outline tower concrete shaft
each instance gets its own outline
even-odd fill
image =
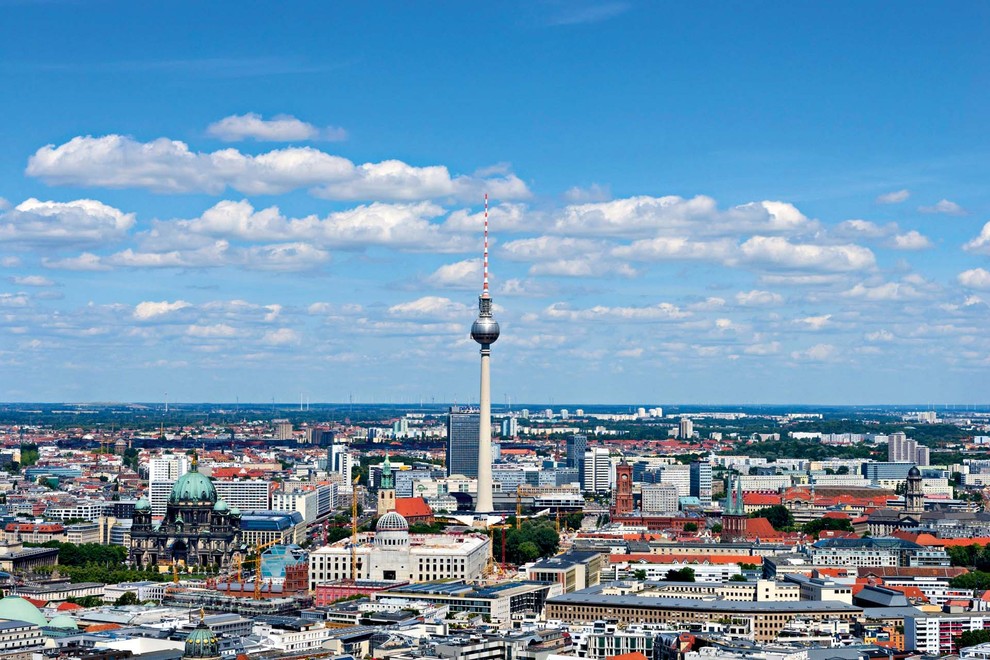
[[[490,358],[490,349],[487,345],[481,349],[480,405],[478,465],[476,513],[489,513],[493,511],[493,501],[491,427]]]

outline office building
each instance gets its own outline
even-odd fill
[[[585,491],[600,493],[609,493],[611,486],[611,462],[608,448],[597,447],[588,450],[585,454],[584,481],[583,486]]]
[[[213,484],[220,499],[224,500],[230,507],[234,507],[243,511],[248,510],[267,510],[271,508],[271,501],[270,497],[271,483],[265,480],[214,480]]]
[[[480,416],[480,412],[455,406],[450,408],[448,415],[447,424],[446,463],[448,476],[455,475],[461,475],[471,478],[478,478],[478,451]]]
[[[566,437],[566,467],[576,469],[577,473],[578,481],[583,484],[584,480],[584,475],[585,455],[587,451],[587,436],[580,434],[573,434]]]
[[[501,436],[504,438],[517,438],[519,433],[518,426],[518,419],[515,417],[508,417],[503,419],[501,427]]]
[[[690,496],[698,498],[702,506],[710,506],[712,502],[712,467],[708,462],[697,461],[690,463]]]
[[[680,439],[691,439],[694,435],[694,425],[691,419],[685,417],[680,419],[678,426],[678,432],[677,437]]]
[[[915,440],[907,438],[905,433],[901,432],[890,433],[888,440],[888,461],[893,462],[903,462],[914,463],[920,466],[926,466],[930,464],[930,450],[926,447],[920,446]]]
[[[670,483],[643,484],[641,491],[642,497],[641,508],[644,513],[669,513],[678,511],[679,495],[677,486]]]
[[[190,465],[189,457],[184,454],[168,454],[160,457],[151,459],[149,463],[149,500],[151,504],[151,514],[156,517],[165,515],[167,504],[174,485],[178,479],[189,471]]]

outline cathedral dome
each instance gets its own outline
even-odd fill
[[[198,472],[193,471],[182,475],[174,484],[169,500],[172,504],[186,501],[215,503],[218,499],[216,490],[211,480]]]
[[[202,622],[186,637],[183,658],[214,658],[220,656],[219,645],[219,640],[213,631]]]
[[[44,616],[38,608],[25,599],[17,596],[10,596],[0,599],[0,619],[10,620],[25,621],[40,626],[47,626],[48,622]]]
[[[214,511],[218,513],[229,513],[229,508],[226,502],[219,498],[214,506]]]
[[[391,511],[382,516],[378,521],[376,527],[376,532],[399,531],[408,531],[409,528],[408,523],[404,517],[395,511]]]
[[[134,512],[146,512],[151,511],[151,504],[149,500],[145,497],[140,497],[135,504]]]

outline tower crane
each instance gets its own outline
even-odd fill
[[[277,544],[281,541],[277,539],[263,544],[258,544],[255,549],[256,554],[255,561],[254,599],[259,600],[261,597],[262,577],[261,573],[262,557],[262,551]]]

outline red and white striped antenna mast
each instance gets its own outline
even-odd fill
[[[483,297],[489,297],[489,263],[488,252],[489,248],[488,239],[488,194],[484,193],[484,245],[483,268]]]

